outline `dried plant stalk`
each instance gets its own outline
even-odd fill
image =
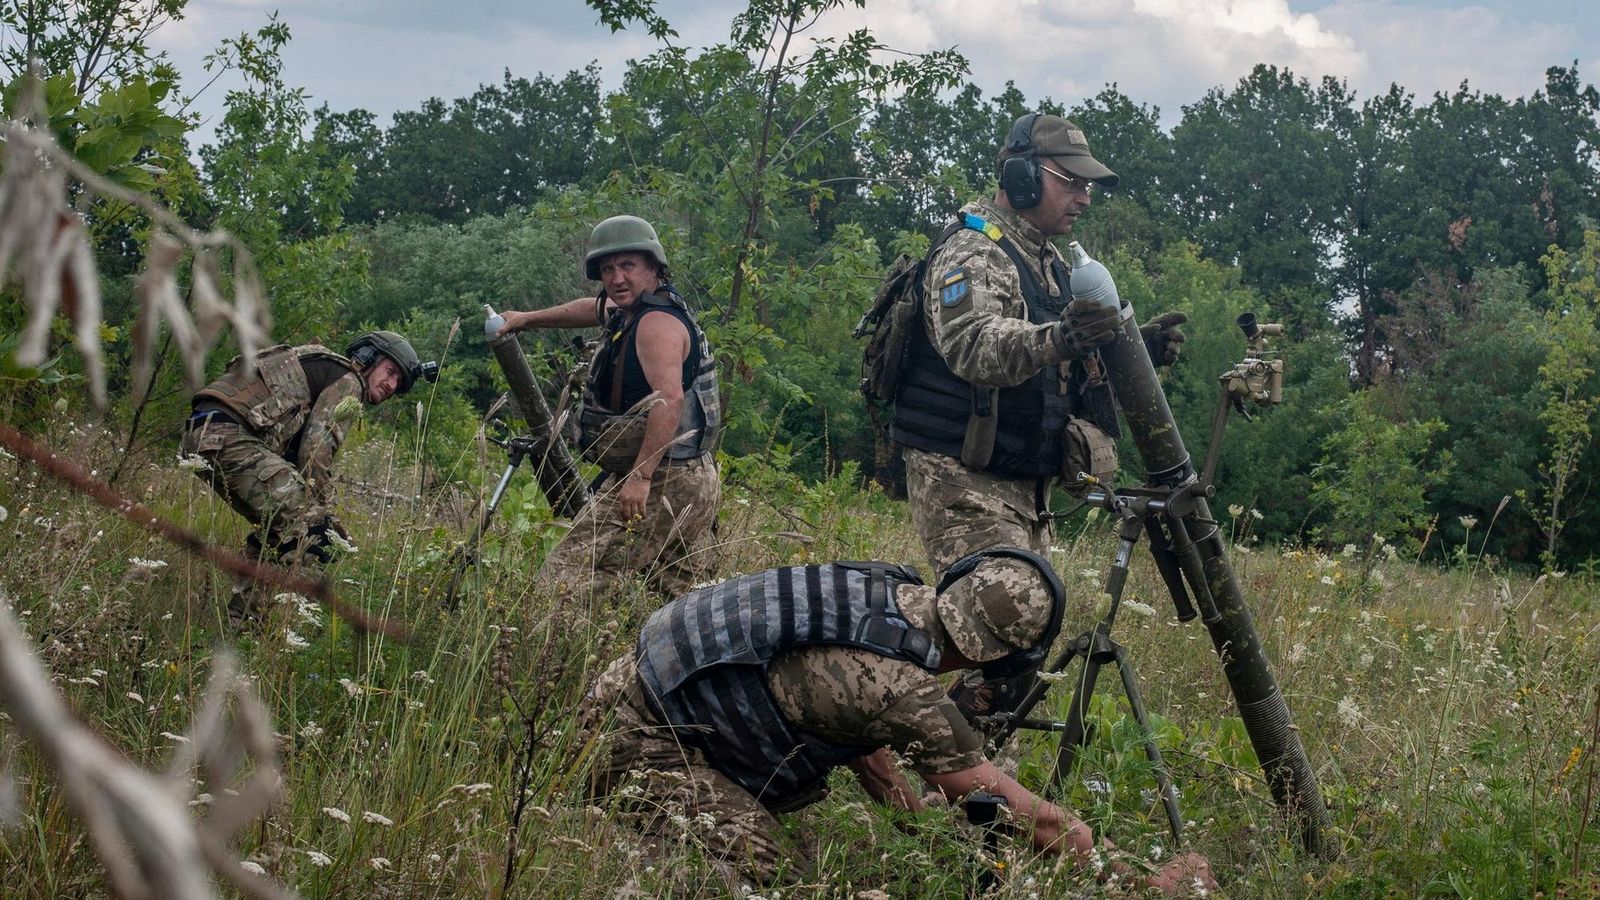
[[[76,717],[34,655],[4,596],[0,596],[0,699],[18,732],[30,740],[54,773],[72,809],[84,821],[114,894],[132,900],[214,898],[213,871],[251,897],[276,900],[294,896],[273,880],[245,870],[225,842],[275,801],[281,784],[267,715],[245,682],[238,678],[231,654],[218,654],[203,708],[165,777],[139,768]],[[198,758],[208,784],[229,787],[218,791],[209,815],[197,821],[191,818],[192,781],[187,776]],[[230,699],[234,716],[224,725]],[[250,771],[240,779],[248,761]]]
[[[256,352],[269,341],[270,316],[254,261],[242,243],[222,229],[198,233],[149,196],[120,186],[82,164],[56,142],[48,128],[32,124],[46,121],[39,78],[31,73],[19,107],[27,112],[6,123],[0,177],[0,289],[11,283],[20,285],[29,316],[15,360],[22,366],[39,366],[46,360],[51,323],[59,311],[73,322],[75,343],[83,358],[93,404],[102,411],[106,405],[105,371],[100,342],[102,315],[98,272],[83,218],[69,205],[67,179],[69,175],[90,195],[121,201],[143,211],[156,225],[138,287],[139,309],[134,328],[134,389],[137,402],[147,389],[161,320],[167,321],[183,354],[190,387],[200,387],[205,356],[226,326],[231,326],[247,371],[252,371]],[[192,315],[179,299],[175,272],[186,250],[195,253],[191,290],[196,304]],[[222,295],[214,251],[224,247],[232,254],[232,301]]]

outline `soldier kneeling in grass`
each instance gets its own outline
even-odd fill
[[[1098,855],[1087,824],[1025,788],[983,756],[983,742],[934,677],[941,672],[977,668],[994,677],[1036,668],[1060,629],[1065,591],[1045,560],[1026,549],[996,548],[972,554],[951,566],[937,592],[908,569],[884,562],[845,562],[768,570],[696,590],[657,610],[644,627],[635,651],[615,661],[588,692],[580,719],[597,741],[592,797],[611,798],[656,849],[688,826],[733,890],[775,882],[783,865],[776,816],[822,799],[830,770],[848,765],[876,802],[913,811],[922,805],[896,767],[892,751],[953,802],[980,790],[1004,796],[1019,832],[1030,836],[1033,848],[1090,865]],[[995,592],[981,603],[953,602],[951,589],[986,560],[1016,560],[1036,568],[1055,591],[1049,607],[1017,606]],[[1171,894],[1216,888],[1208,863],[1202,856],[1184,853],[1142,882]],[[1131,870],[1114,862],[1101,870],[1102,877]]]
[[[346,537],[329,506],[334,457],[343,441],[346,426],[363,404],[375,405],[409,390],[417,379],[436,380],[438,364],[422,362],[406,338],[389,330],[362,334],[342,356],[319,344],[268,347],[257,356],[254,374],[247,375],[240,359],[232,361],[223,375],[195,394],[181,443],[182,456],[201,460],[195,472],[255,527],[246,542],[246,556],[292,566],[326,564],[335,536]],[[264,610],[257,583],[243,579],[235,585],[228,606],[228,618],[236,625],[259,618]]]

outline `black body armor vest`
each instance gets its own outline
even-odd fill
[[[817,792],[832,769],[872,751],[874,746],[839,746],[794,727],[782,714],[765,679],[770,662],[778,653],[806,646],[835,645],[860,648],[936,671],[940,653],[927,634],[909,625],[894,600],[898,585],[922,583],[915,570],[884,562],[837,562],[829,564],[780,568],[741,577],[692,592],[656,611],[643,627],[638,644],[638,673],[648,703],[663,722],[678,729],[682,740],[702,750],[714,766],[771,809],[788,809]]]
[[[890,430],[892,440],[907,446],[960,459],[970,417],[990,415],[989,403],[999,404],[994,450],[985,471],[1007,477],[1047,478],[1059,473],[1063,451],[1062,432],[1076,405],[1063,366],[1048,366],[1021,384],[993,391],[957,377],[930,341],[924,324],[912,335]],[[1052,298],[1028,267],[1015,244],[1003,235],[994,239],[1018,271],[1029,320],[1037,324],[1058,322],[1070,297],[1069,272],[1059,258],[1051,260],[1052,273],[1063,294]],[[964,227],[984,233],[985,220],[967,213],[962,220],[946,228],[929,252],[929,258],[949,236]]]

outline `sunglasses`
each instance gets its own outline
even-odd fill
[[[1066,175],[1047,166],[1040,166],[1042,170],[1054,176],[1065,184],[1069,191],[1090,194],[1095,183],[1087,179]]]

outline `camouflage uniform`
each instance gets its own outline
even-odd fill
[[[947,275],[962,269],[966,288],[957,303],[931,302],[923,304],[928,340],[957,376],[978,385],[1007,386],[1021,383],[1045,367],[1067,365],[1070,357],[1053,324],[1037,325],[1027,319],[1021,280],[1014,265],[995,240],[976,230],[964,229],[954,232],[929,259],[925,297],[940,299]],[[1006,477],[971,469],[949,456],[908,447],[904,449],[908,494],[914,527],[935,570],[941,574],[958,558],[986,547],[1018,546],[1047,556],[1050,530],[1047,512],[1049,479]],[[1015,559],[988,559],[956,588],[975,601],[1009,591],[1019,607],[1041,616],[1050,603],[1050,593],[1036,571]],[[1038,282],[1054,297],[1064,289],[1052,278],[1050,260],[1061,258],[1055,247],[1039,230],[1013,212],[979,199],[961,209],[998,226],[1016,245]]]
[[[747,791],[710,765],[702,751],[680,741],[652,712],[641,691],[635,660],[631,653],[615,661],[598,680],[585,701],[580,718],[591,734],[600,734],[591,790],[593,798],[615,797],[655,851],[685,840],[699,843],[720,868],[733,891],[738,883],[769,884],[777,878],[784,855],[777,818]],[[984,761],[980,738],[967,724],[934,677],[911,663],[890,660],[864,649],[831,647],[805,647],[775,659],[767,680],[784,715],[798,727],[838,743],[879,745],[898,751],[919,773],[938,774],[971,768]]]
[[[246,554],[257,559],[277,559],[288,565],[309,564],[326,556],[325,533],[334,523],[329,504],[334,457],[344,439],[346,423],[360,407],[365,385],[353,362],[319,345],[269,347],[257,359],[257,374],[246,379],[239,361],[194,397],[195,411],[181,440],[182,455],[199,457],[206,465],[195,473],[257,528],[246,544]],[[314,396],[304,365],[321,366],[324,375],[333,375]],[[246,595],[235,613],[251,611],[256,603],[245,582],[235,592]]]
[[[573,523],[572,528],[546,559],[539,574],[540,585],[548,585],[560,595],[604,595],[626,579],[643,577],[653,590],[668,598],[684,593],[707,576],[713,556],[713,527],[720,502],[720,479],[713,455],[706,454],[680,464],[664,462],[654,470],[643,519],[627,522],[617,510],[617,496],[625,477],[609,473],[598,492]]]

